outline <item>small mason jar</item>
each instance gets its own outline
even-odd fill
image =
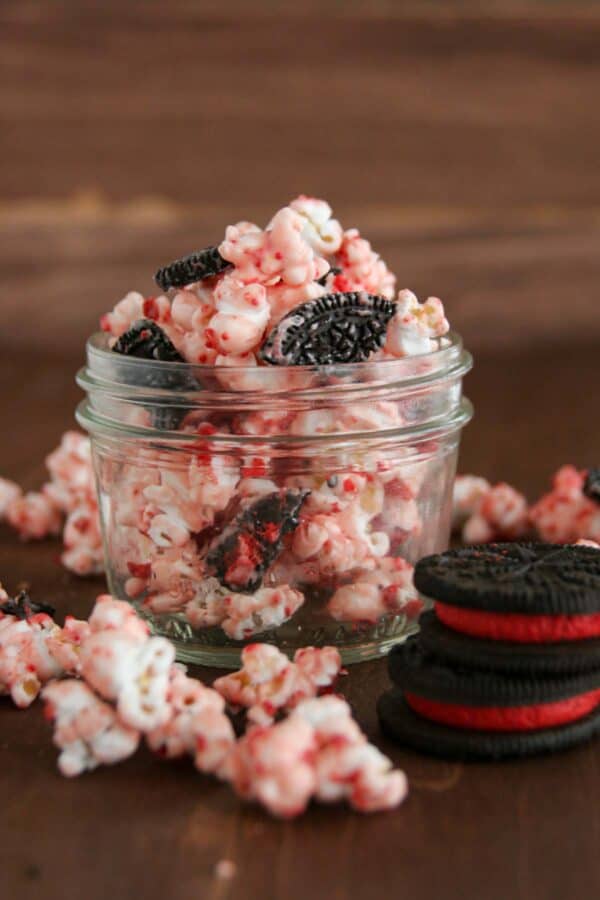
[[[215,666],[236,667],[244,644],[268,640],[290,655],[303,646],[337,645],[345,664],[384,655],[393,644],[415,630],[422,604],[412,585],[412,564],[424,555],[445,549],[449,538],[452,489],[461,430],[473,413],[462,393],[462,379],[473,363],[457,334],[449,334],[432,353],[402,359],[315,367],[204,366],[143,360],[110,352],[105,334],[89,339],[86,364],[77,377],[87,396],[78,408],[78,421],[91,435],[104,541],[107,579],[111,593],[134,604],[156,633],[170,637],[180,660]]]

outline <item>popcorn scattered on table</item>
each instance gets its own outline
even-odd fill
[[[111,705],[101,700],[84,681],[66,680],[49,683],[43,690],[47,718],[54,723],[54,743],[61,751],[58,762],[61,773],[69,778],[94,769],[101,764],[110,765],[127,758],[136,752],[140,739],[140,732],[124,723]]]
[[[26,708],[35,700],[45,682],[62,674],[62,668],[50,651],[49,642],[60,630],[49,615],[42,613],[36,613],[26,618],[22,618],[0,610],[0,695],[9,694],[16,706]],[[9,598],[0,585],[0,604],[5,605]]]
[[[45,460],[51,479],[38,491],[25,493],[13,482],[0,478],[0,520],[6,520],[18,533],[23,540],[37,540],[63,533],[64,551],[60,559],[66,568],[81,576],[103,572],[103,551],[97,500],[91,457],[90,439],[76,431],[68,431],[63,436],[60,444]]]
[[[571,465],[564,465],[553,475],[551,491],[542,497],[530,510],[531,521],[538,533],[546,541],[572,543],[582,538],[598,542],[600,538],[600,500],[590,491],[586,494],[586,484],[588,477],[588,470],[579,470]]]
[[[314,648],[308,647],[297,650],[293,662],[275,647],[267,644],[251,644],[243,648],[242,655],[242,670],[219,678],[212,685],[227,701],[233,709],[247,708],[248,720],[254,723],[264,725],[270,724],[279,712],[288,712],[304,699],[311,698],[334,684],[341,671],[341,657],[335,647]]]
[[[484,479],[466,474],[455,479],[453,506],[453,525],[455,529],[461,529],[462,540],[468,544],[487,543],[493,541],[516,540],[524,536],[529,530],[529,515],[526,497],[504,482],[492,486]]]
[[[288,718],[274,725],[253,727],[238,742],[225,763],[224,775],[242,798],[257,801],[276,817],[291,818],[303,813],[312,797],[323,802],[347,801],[355,809],[362,812],[372,812],[395,808],[405,799],[408,789],[405,774],[393,769],[390,761],[371,745],[352,718],[348,704],[340,698],[329,696],[305,701],[295,708]]]

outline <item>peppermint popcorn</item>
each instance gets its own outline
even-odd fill
[[[102,698],[114,701],[122,721],[132,727],[143,730],[149,730],[164,723],[169,717],[167,698],[170,667],[174,659],[174,648],[166,639],[158,637],[139,638],[127,630],[108,629],[93,633],[82,645],[80,655],[80,669],[82,677]]]
[[[405,774],[393,769],[390,761],[368,742],[351,716],[350,708],[341,698],[324,697],[301,702],[288,718],[275,725],[253,727],[237,744],[227,759],[223,772],[224,777],[231,782],[237,793],[245,799],[259,801],[273,816],[291,818],[303,813],[312,796],[325,803],[347,800],[354,809],[365,813],[391,809],[399,805],[406,797],[408,788]]]
[[[431,352],[435,345],[434,340],[446,334],[450,328],[444,313],[443,305],[438,298],[430,297],[422,305],[410,290],[403,290],[398,293],[396,314],[388,326],[387,337],[384,349],[389,354],[395,357],[402,357]]]
[[[224,700],[216,691],[206,687],[200,682],[187,676],[181,667],[172,666],[167,700],[170,708],[170,718],[147,734],[147,743],[152,750],[167,758],[173,758],[185,755],[193,755],[197,769],[206,773],[218,773],[235,741],[235,736],[230,722],[224,713]]]
[[[77,432],[69,431],[64,434],[59,445],[45,460],[51,478],[39,491],[24,493],[13,483],[0,478],[0,519],[5,518],[23,540],[37,540],[56,535],[63,531],[64,550],[61,560],[66,568],[80,575],[96,574],[103,571],[103,551],[97,500],[91,458],[90,439]]]
[[[552,542],[567,543],[576,543],[580,538],[600,542],[600,503],[595,496],[589,496],[586,492],[586,484],[587,470],[579,470],[571,465],[564,465],[553,476],[551,491],[542,497],[530,510],[531,522],[542,539]]]
[[[263,725],[270,724],[278,712],[289,711],[302,700],[314,696],[322,690],[333,685],[341,670],[341,658],[338,651],[333,647],[316,648],[312,647],[303,648],[297,651],[292,662],[275,647],[265,644],[252,644],[246,646],[242,652],[242,669],[238,672],[218,678],[212,686],[220,693],[234,709],[247,707],[249,721]]]
[[[453,527],[461,529],[462,541],[468,544],[486,543],[494,541],[516,540],[526,535],[529,529],[529,513],[526,498],[512,487],[504,482],[492,486],[485,479],[469,475],[458,477],[455,482],[453,505]]]
[[[391,299],[394,295],[395,277],[387,268],[385,264],[378,254],[373,251],[369,242],[361,236],[357,229],[350,229],[343,233],[341,244],[335,256],[336,265],[341,268],[341,273],[336,275],[333,280],[333,290],[344,291],[364,290],[369,293],[383,296]]]
[[[315,252],[324,256],[333,254],[338,252],[341,246],[343,234],[341,225],[337,220],[333,219],[331,207],[325,201],[302,195],[290,203],[290,208],[297,212],[306,220],[302,232],[302,236]]]
[[[38,614],[22,619],[12,615],[0,612],[0,695],[9,694],[17,707],[26,708],[35,700],[43,683],[63,673],[58,661],[54,658],[48,645],[59,629],[48,615]]]
[[[72,680],[49,683],[44,689],[43,698],[46,704],[46,715],[54,724],[54,743],[61,751],[58,763],[61,773],[67,777],[74,777],[101,764],[113,764],[129,757],[137,750],[140,738],[139,732],[120,721],[113,707],[99,699],[84,682]]]

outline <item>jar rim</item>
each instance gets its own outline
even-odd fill
[[[354,363],[302,366],[220,366],[149,360],[114,353],[108,347],[106,333],[98,332],[90,337],[86,346],[88,365],[77,374],[77,384],[88,393],[94,390],[129,399],[172,399],[176,392],[178,402],[197,399],[200,394],[218,394],[220,402],[245,400],[256,394],[264,399],[264,395],[316,398],[325,392],[329,395],[349,391],[353,399],[359,393],[379,388],[415,389],[446,378],[465,375],[472,366],[472,356],[464,349],[462,339],[458,333],[451,331],[440,341],[438,349],[426,353],[397,358]],[[168,387],[178,381],[177,388]]]
[[[199,444],[221,449],[224,454],[235,451],[239,447],[263,447],[267,445],[272,449],[306,445],[324,447],[337,451],[360,442],[392,441],[396,439],[413,444],[417,441],[443,437],[464,427],[473,417],[473,406],[467,398],[462,396],[460,402],[447,417],[411,426],[398,426],[388,429],[361,431],[303,434],[254,435],[215,433],[203,434],[172,431],[120,422],[114,419],[109,419],[98,413],[87,399],[82,400],[76,409],[76,418],[79,425],[92,435],[103,435],[120,439],[138,439],[147,442],[176,445],[192,450]]]

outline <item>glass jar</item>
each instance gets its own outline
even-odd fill
[[[78,384],[88,393],[78,410],[78,422],[90,433],[98,488],[109,590],[116,596],[130,600],[150,622],[153,630],[173,640],[180,660],[215,666],[236,667],[244,643],[270,641],[290,655],[301,646],[335,644],[346,664],[378,656],[415,629],[422,604],[412,588],[412,564],[423,555],[444,550],[449,538],[452,488],[461,429],[472,416],[471,404],[462,396],[462,378],[473,363],[456,333],[442,339],[434,352],[402,359],[318,367],[217,367],[149,361],[112,353],[101,333],[87,343],[87,365],[78,375]]]

